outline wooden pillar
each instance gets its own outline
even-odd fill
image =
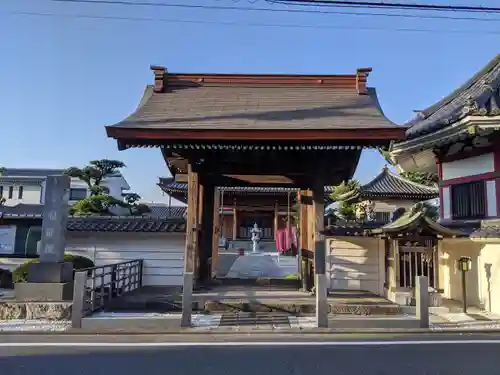
[[[233,222],[232,235],[232,239],[235,240],[236,240],[237,236],[237,211],[235,207],[233,209]]]
[[[201,264],[203,256],[203,222],[204,200],[204,187],[202,183],[202,176],[198,175],[198,191],[197,214],[196,236],[195,261],[195,269],[194,267],[195,280],[200,280]]]
[[[197,252],[197,244],[198,240],[197,236],[198,224],[198,212],[199,184],[199,178],[198,173],[192,171],[192,166],[188,163],[188,202],[186,224],[186,241],[184,265],[184,271],[194,273],[195,269],[195,264]]]
[[[211,275],[209,271],[209,261],[212,256],[213,231],[214,187],[210,182],[204,182],[203,187],[203,205],[201,227],[202,231],[200,246],[200,278],[202,281],[206,281],[210,279]]]
[[[312,276],[313,264],[312,266],[313,256],[313,248],[311,245],[311,223],[310,225],[312,210],[312,192],[309,190],[301,190],[300,195],[300,224],[299,228],[300,234],[299,244],[301,263],[301,271],[302,285],[303,289],[310,290],[314,283]]]
[[[181,326],[186,327],[191,326],[192,304],[192,296],[195,278],[196,258],[197,253],[198,235],[198,219],[199,177],[197,173],[193,171],[191,162],[188,165],[188,202],[186,224],[186,241],[184,257],[184,274],[182,300],[182,313]]]
[[[326,276],[326,254],[324,230],[324,185],[322,180],[319,175],[313,187],[314,215],[314,253],[315,275],[316,312],[316,322],[318,327],[328,327],[328,303],[327,294],[328,282]]]
[[[274,223],[273,221],[274,229],[274,235],[275,237],[278,230],[278,219],[279,205],[277,201],[274,206]]]
[[[213,214],[212,237],[212,245],[211,249],[212,251],[211,262],[211,266],[212,278],[214,278],[216,274],[215,275],[215,270],[218,253],[219,240],[220,234],[220,218],[221,198],[220,191],[216,188],[214,188],[214,197]]]

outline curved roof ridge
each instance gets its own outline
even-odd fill
[[[388,168],[386,164],[382,169],[381,172],[370,181],[367,183],[356,188],[356,189],[361,190],[366,190],[370,187],[378,182],[387,174],[388,170]]]
[[[449,95],[420,113],[414,118],[405,124],[407,126],[406,133],[407,140],[414,139],[444,129],[465,117],[471,115],[487,116],[496,115],[498,111],[492,103],[491,98],[500,96],[500,55],[498,55],[470,79]]]
[[[399,126],[403,127],[406,125],[401,125],[394,122],[387,117],[380,103],[376,88],[372,87],[368,87],[367,89],[367,93],[372,99],[376,107],[380,112],[383,117],[394,126]]]
[[[425,109],[418,112],[425,116],[422,118],[418,116],[412,120],[406,123],[408,124],[414,122],[418,122],[418,120],[426,119],[429,117],[442,107],[450,103],[454,100],[463,92],[470,88],[476,83],[485,75],[492,70],[498,65],[500,64],[500,53],[494,57],[494,58],[490,60],[488,64],[477,72],[469,79],[452,92],[437,102],[431,105]]]
[[[434,187],[418,183],[415,182],[405,178],[391,171],[387,168],[389,175],[402,181],[406,183],[408,183],[421,188],[430,190],[433,192],[438,192],[439,190],[439,188],[438,187]]]

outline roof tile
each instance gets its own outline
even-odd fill
[[[420,111],[416,118],[405,124],[408,128],[406,132],[407,140],[415,138],[441,130],[451,125],[462,118],[470,115],[491,116],[496,116],[500,115],[500,55],[498,55],[483,68],[464,84],[446,97],[423,111]]]
[[[387,119],[383,114],[378,101],[375,89],[369,87],[367,95],[360,95],[355,88],[337,88],[319,84],[306,86],[275,85],[244,85],[234,84],[218,85],[194,84],[182,87],[176,87],[169,84],[163,93],[154,92],[154,86],[148,86],[140,105],[134,113],[122,121],[114,125],[118,127],[176,129],[279,129],[325,129],[354,128],[364,129],[373,128],[393,128],[398,126]]]
[[[419,201],[437,198],[439,195],[439,189],[436,187],[431,187],[415,183],[393,173],[385,166],[381,173],[368,183],[339,197],[339,200],[348,201],[382,198],[417,200]]]

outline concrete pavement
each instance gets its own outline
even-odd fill
[[[150,375],[170,373],[191,375],[200,372],[248,375],[258,373],[262,375],[276,375],[312,373],[317,374],[384,374],[388,375],[457,374],[498,373],[500,362],[500,337],[493,335],[388,335],[320,335],[305,339],[300,335],[287,335],[227,336],[219,335],[212,337],[205,335],[185,337],[178,335],[24,335],[7,335],[0,337],[0,374],[30,375],[41,372],[52,374],[105,374],[136,375],[146,372]]]

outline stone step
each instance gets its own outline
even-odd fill
[[[254,300],[246,299],[228,299],[226,300],[213,300],[193,302],[193,311],[211,314],[220,313],[269,313],[290,314],[300,316],[314,315],[316,311],[315,300],[300,301],[302,300],[286,299],[279,300],[265,299]],[[369,316],[374,315],[391,316],[402,314],[402,310],[399,305],[387,304],[341,304],[329,303],[329,315],[346,315]],[[156,313],[177,312],[182,312],[182,303],[180,300],[174,301],[165,299],[142,301],[123,303],[116,303],[109,307],[106,311],[121,312],[131,311],[138,312],[152,312]]]

